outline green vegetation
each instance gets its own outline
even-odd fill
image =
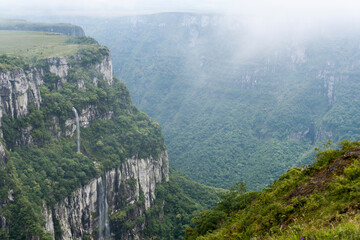
[[[219,199],[217,195],[225,193],[226,190],[220,188],[216,188],[201,184],[196,182],[192,180],[185,174],[176,170],[172,169],[170,171],[170,181],[181,188],[181,193],[182,191],[184,195],[188,196],[205,209],[211,208],[212,206],[216,205]]]
[[[80,186],[87,183],[90,179],[100,175],[103,171],[120,165],[125,159],[135,156],[143,158],[151,156],[157,158],[158,154],[166,149],[159,124],[154,122],[145,114],[134,107],[131,101],[129,92],[121,81],[115,78],[113,85],[109,86],[107,82],[95,68],[95,64],[102,61],[103,57],[109,54],[106,48],[96,45],[92,41],[87,45],[88,39],[84,39],[77,42],[83,45],[75,53],[81,56],[81,60],[69,59],[69,64],[76,65],[69,72],[65,83],[61,83],[61,79],[50,72],[46,61],[35,61],[33,66],[44,70],[44,83],[40,88],[43,102],[39,109],[30,105],[28,116],[15,119],[3,115],[1,127],[5,145],[10,151],[1,166],[0,174],[2,178],[0,189],[0,202],[7,202],[9,188],[13,190],[13,202],[6,203],[4,207],[0,208],[0,215],[4,216],[10,226],[8,233],[6,229],[0,232],[1,239],[30,239],[34,236],[38,236],[42,239],[48,238],[43,229],[43,218],[41,214],[41,207],[44,201],[50,206],[63,199]],[[74,119],[73,106],[80,112],[90,106],[95,118],[90,127],[81,129],[81,154],[77,153],[75,137],[65,137],[65,131],[71,131],[65,120]],[[13,68],[20,68],[26,65],[21,58],[14,58],[2,56],[0,64]],[[30,140],[30,145],[25,145],[23,133],[25,129],[30,129],[30,136],[25,137]],[[84,81],[84,89],[78,87],[78,79]],[[111,113],[112,117],[107,120],[101,119]],[[93,80],[96,76],[98,85],[94,87]]]
[[[92,22],[86,28],[87,33],[108,46],[111,50],[116,75],[123,79],[130,90],[135,105],[159,122],[162,126],[172,166],[186,173],[193,179],[201,183],[224,188],[229,188],[237,182],[245,182],[249,190],[261,190],[291,167],[312,163],[313,147],[330,138],[337,142],[343,139],[355,140],[360,139],[359,121],[360,95],[359,72],[358,31],[328,36],[326,34],[303,41],[282,40],[277,47],[271,48],[272,43],[266,44],[263,38],[258,49],[248,44],[253,36],[240,27],[239,32],[227,28],[228,24],[222,24],[221,16],[201,15],[186,13],[165,13],[142,16],[135,26],[127,17],[103,20],[85,19]],[[204,19],[209,19],[208,25],[202,25]]]
[[[143,215],[136,217],[139,213],[138,207],[144,207],[145,201],[144,193],[140,190],[139,200],[134,203],[129,204],[128,196],[124,195],[120,196],[119,204],[122,205],[117,212],[110,216],[111,228],[115,234],[114,238],[120,239],[123,233],[127,232],[133,228],[135,224],[139,225],[145,223],[145,229],[142,234],[143,239],[160,239],[164,240],[179,239],[183,239],[186,227],[190,224],[191,219],[202,211],[215,205],[218,199],[217,195],[226,191],[222,189],[218,189],[199,184],[191,180],[185,175],[172,169],[170,172],[170,181],[166,182],[158,183],[156,187],[156,198],[150,209],[147,210]],[[131,178],[121,183],[120,187],[126,192],[134,192],[137,184],[137,179]]]
[[[151,156],[156,158],[165,148],[160,125],[152,120],[144,113],[135,108],[131,101],[130,95],[124,84],[118,79],[114,78],[114,83],[111,87],[94,66],[108,54],[108,48],[99,46],[94,39],[83,37],[67,37],[46,33],[12,32],[4,33],[3,50],[7,55],[0,55],[0,67],[1,71],[19,68],[29,69],[29,63],[35,68],[44,70],[44,84],[40,86],[42,103],[39,109],[32,105],[29,106],[29,116],[14,119],[6,115],[2,117],[1,129],[3,133],[3,140],[7,150],[6,162],[1,162],[0,175],[1,182],[0,189],[0,201],[5,207],[0,208],[0,215],[5,217],[10,226],[9,230],[0,230],[0,238],[5,240],[12,239],[30,239],[34,236],[38,236],[42,239],[51,239],[51,236],[45,233],[43,227],[44,221],[41,211],[44,201],[49,207],[67,197],[77,188],[107,170],[119,166],[125,159],[135,156],[142,158]],[[132,228],[136,224],[147,223],[144,235],[150,238],[155,236],[159,239],[182,239],[186,228],[195,215],[217,204],[217,195],[225,190],[206,186],[194,182],[184,174],[171,170],[170,182],[157,185],[155,205],[143,215],[137,218],[132,217],[136,208],[145,206],[145,195],[140,190],[140,199],[134,204],[126,205],[110,217],[110,222],[117,224],[112,230],[122,232]],[[73,127],[66,124],[67,120],[74,119],[73,106],[80,112],[89,108],[96,116],[89,128],[81,128],[81,153],[76,153],[76,137],[64,137],[66,131],[71,133]],[[69,70],[66,82],[61,82],[60,78],[49,71],[48,62],[42,58],[63,55],[63,49],[68,56],[77,55],[82,58],[67,57],[69,64],[75,66]],[[134,192],[138,182],[132,177],[122,184]],[[33,37],[33,43],[17,44],[15,40],[22,36]],[[55,220],[55,236],[61,237],[61,230]],[[15,201],[8,202],[9,189],[13,189],[12,196]],[[84,83],[84,87],[79,89],[78,82],[80,78]],[[23,131],[29,131],[31,135],[24,138]],[[127,196],[123,196],[122,203],[127,203]],[[93,83],[93,78],[97,78],[97,87]],[[31,144],[26,146],[25,142],[30,139]],[[33,50],[26,52],[27,46]],[[96,217],[96,211],[90,215]],[[37,40],[44,39],[43,44]],[[42,55],[36,54],[42,51]],[[108,119],[110,112],[112,117]]]
[[[170,181],[167,183],[162,183],[156,186],[156,199],[154,204],[145,214],[147,222],[145,232],[145,236],[149,239],[161,239],[165,240],[182,239],[185,233],[186,226],[190,224],[191,219],[202,211],[215,205],[218,199],[217,195],[224,192],[224,190],[210,187],[197,183],[191,180],[185,175],[177,171],[172,170],[170,173]]]
[[[136,224],[141,224],[145,222],[145,229],[141,236],[146,239],[159,239],[163,240],[182,239],[185,233],[186,226],[190,224],[191,219],[202,211],[215,205],[218,199],[217,195],[226,191],[210,187],[196,183],[183,174],[174,170],[170,170],[170,181],[157,184],[156,189],[156,198],[152,206],[143,215],[136,217],[136,213],[138,213],[138,207],[144,207],[145,201],[144,193],[140,190],[140,196],[138,201],[133,204],[126,205],[128,196],[120,196],[121,200],[119,202],[122,206],[119,211],[110,216],[111,226],[112,230],[115,234],[115,239],[121,239],[121,234],[130,230]],[[120,188],[124,188],[133,192],[137,183],[136,179],[129,179],[120,185]]]
[[[11,57],[4,55],[0,55],[0,71],[13,70],[11,69],[18,68],[26,68],[29,66],[27,66],[22,58],[15,57]]]
[[[54,33],[50,33],[26,31],[14,31],[0,30],[0,55],[7,55],[16,59],[22,59],[27,61],[57,57],[72,56],[82,49],[91,49],[95,50],[99,47],[96,41],[86,37],[80,37],[76,38],[72,37],[64,36]],[[1,62],[2,66],[4,64],[2,60]]]
[[[62,23],[56,24],[36,23],[18,19],[4,19],[0,18],[0,30],[5,30],[28,31],[52,32],[64,35],[73,36],[77,36],[82,37],[85,35],[84,32],[81,27],[70,24],[66,24]]]
[[[271,185],[260,193],[245,193],[242,184],[236,186],[226,194],[222,196],[222,201],[212,209],[204,212],[194,219],[194,228],[187,228],[186,239],[300,239],[358,239],[360,235],[359,230],[359,222],[360,216],[358,200],[360,196],[360,142],[351,142],[346,140],[340,143],[340,148],[330,150],[331,143],[325,145],[328,149],[324,151],[318,150],[316,162],[308,167],[290,169]]]

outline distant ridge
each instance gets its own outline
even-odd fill
[[[29,22],[24,20],[18,19],[0,19],[0,30],[9,30],[26,31],[30,31],[51,32],[58,33],[62,35],[70,36],[74,36],[81,37],[85,36],[84,30],[80,27],[75,25],[62,23],[51,24],[43,23]]]

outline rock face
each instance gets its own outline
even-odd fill
[[[15,118],[26,116],[28,112],[28,105],[33,103],[36,107],[40,107],[41,101],[39,86],[43,83],[43,79],[46,73],[46,69],[33,67],[30,70],[16,69],[9,71],[0,71],[0,93],[1,97],[0,108],[0,118],[5,114]],[[50,73],[60,78],[59,88],[62,83],[66,82],[70,71],[73,68],[79,67],[82,57],[76,56],[72,58],[72,63],[69,63],[69,59],[62,57],[52,58],[45,60],[46,66]],[[107,81],[110,86],[113,82],[113,73],[112,64],[109,50],[100,62],[94,64],[94,66],[105,80]]]
[[[74,69],[82,67],[82,57],[79,55],[68,58],[62,57],[57,57],[44,60],[43,64],[37,67],[31,67],[27,70],[17,68],[9,71],[0,71],[0,119],[5,115],[14,118],[19,118],[27,116],[29,112],[29,105],[33,105],[37,108],[40,108],[42,101],[40,93],[40,85],[44,84],[43,80],[48,74],[59,79],[53,88],[61,88],[64,83],[68,81],[70,72]],[[92,83],[97,86],[99,76],[111,86],[113,83],[113,73],[112,62],[110,57],[110,53],[107,49],[102,57],[98,62],[92,63],[92,66],[87,65],[86,68],[93,68],[97,70],[98,75],[93,76]],[[89,106],[83,110],[80,116],[82,126],[89,126],[90,122],[98,117],[108,119],[113,113],[101,113],[101,117],[95,110],[95,106]],[[22,137],[16,141],[18,146],[26,144],[31,146],[33,142],[30,135],[31,126],[23,128]],[[57,136],[72,136],[75,128],[73,120],[69,119],[65,124],[68,128]],[[84,89],[84,79],[78,79],[78,86]],[[54,119],[55,129],[58,124],[58,120]],[[0,130],[0,137],[2,133]]]
[[[7,115],[16,118],[22,117],[28,115],[28,107],[29,103],[33,103],[36,107],[40,107],[41,99],[39,87],[42,83],[43,71],[39,71],[36,69],[32,69],[28,71],[24,71],[23,69],[15,69],[11,71],[0,72],[0,92],[1,96],[0,103],[0,117]]]
[[[105,57],[101,62],[96,65],[96,69],[100,72],[103,78],[107,80],[109,85],[112,85],[113,83],[113,69],[110,53],[109,54],[105,56]]]
[[[42,213],[45,221],[44,228],[55,239],[140,239],[145,226],[145,220],[136,222],[131,226],[125,226],[124,220],[134,220],[143,215],[154,203],[156,183],[167,182],[169,178],[168,159],[167,152],[163,151],[159,156],[142,159],[135,157],[128,159],[118,167],[104,173],[100,176],[91,180],[85,185],[80,187],[69,196],[52,206],[48,206],[44,203],[42,207]],[[101,79],[109,85],[113,85],[113,70],[109,50],[103,49],[101,57],[96,61],[89,61],[80,55],[67,58],[61,57],[47,59],[35,66],[31,66],[27,69],[16,69],[5,71],[0,71],[0,120],[4,115],[15,119],[28,116],[30,112],[30,104],[39,109],[43,103],[40,92],[40,86],[45,84],[44,80],[50,77],[56,81],[46,82],[48,88],[59,89],[68,81],[76,81],[78,88],[86,89],[85,81],[96,86]],[[93,121],[97,119],[109,120],[115,115],[113,111],[100,111],[97,105],[88,105],[79,110],[80,127],[90,127]],[[66,119],[63,126],[59,123],[59,116],[52,116],[49,120],[55,123],[49,127],[54,138],[65,137],[72,137],[76,129],[75,118]],[[20,129],[21,133],[15,141],[16,146],[31,146],[35,144],[31,135],[33,128],[30,124]],[[72,77],[79,68],[91,70],[84,80]],[[0,141],[0,168],[6,163],[5,147]],[[0,204],[4,207],[13,200],[13,190],[9,189],[8,199]],[[8,227],[6,218],[0,215],[0,229]],[[4,136],[0,129],[0,137]]]
[[[126,207],[132,205],[134,206],[134,211],[127,217],[134,218],[143,215],[146,210],[150,208],[155,198],[155,188],[157,183],[169,180],[168,159],[167,153],[163,152],[157,159],[151,158],[141,159],[133,158],[129,159],[119,167],[106,172],[100,177],[94,179],[84,186],[78,189],[70,196],[50,209],[44,206],[42,211],[46,221],[45,227],[54,237],[54,231],[56,224],[62,229],[62,239],[82,239],[86,236],[92,239],[97,239],[105,236],[114,239],[141,239],[141,231],[144,229],[145,223],[136,224],[125,232],[118,231],[119,227],[116,223],[116,215]],[[103,199],[107,199],[106,205],[108,206],[108,216],[111,220],[109,228],[110,237],[101,232],[102,204]],[[142,197],[144,201],[136,205]],[[102,186],[106,186],[105,191]],[[106,197],[102,196],[106,193]]]

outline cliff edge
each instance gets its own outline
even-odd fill
[[[20,52],[8,52],[13,46],[9,40],[6,55],[0,55],[0,116],[1,120],[0,165],[1,182],[0,187],[0,239],[140,239],[146,224],[145,212],[151,208],[156,197],[155,192],[157,184],[169,181],[169,166],[167,154],[159,124],[154,122],[145,114],[134,107],[127,89],[123,83],[113,76],[112,64],[109,50],[86,37],[76,38],[40,33],[12,31],[0,32],[10,40],[20,36],[51,37],[41,46],[16,46],[16,50],[29,48]],[[76,130],[80,130],[80,152],[77,152]],[[64,56],[54,55],[56,48],[64,50]],[[46,44],[54,44],[54,39],[58,44],[48,49]],[[78,112],[78,127],[73,108]]]

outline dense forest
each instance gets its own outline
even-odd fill
[[[299,32],[293,29],[286,36],[260,39],[256,38],[240,19],[221,15],[180,13],[164,13],[150,15],[109,18],[77,18],[68,20],[83,26],[87,33],[111,49],[114,62],[114,72],[124,80],[132,95],[134,104],[161,124],[172,166],[187,173],[191,178],[204,184],[228,188],[238,182],[246,182],[249,190],[261,190],[289,168],[311,163],[315,153],[312,149],[329,139],[340,141],[346,138],[356,140],[360,137],[358,126],[359,116],[356,112],[359,107],[358,88],[359,69],[358,54],[359,37],[355,29],[343,28],[337,32],[327,29],[310,34]]]

